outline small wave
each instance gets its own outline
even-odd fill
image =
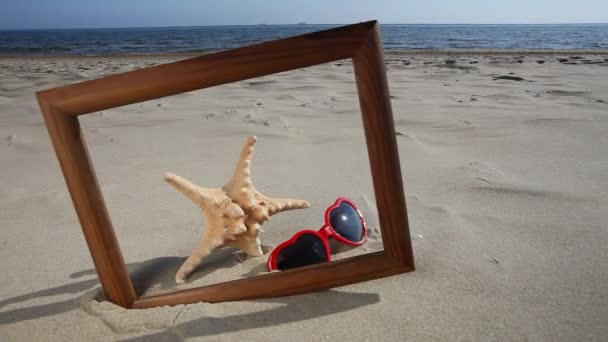
[[[7,53],[14,53],[18,54],[23,53],[51,53],[70,52],[74,50],[70,47],[62,46],[49,46],[41,47],[37,46],[35,47],[14,47],[0,48],[0,52]]]

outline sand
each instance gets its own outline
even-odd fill
[[[82,234],[34,96],[35,91],[183,58],[178,56],[0,58],[0,275],[0,336],[2,341],[55,341],[286,340],[402,341],[491,340],[586,341],[606,339],[608,328],[608,55],[564,52],[517,54],[473,52],[460,54],[434,53],[387,53],[387,67],[417,266],[416,272],[305,295],[276,299],[214,304],[203,303],[145,310],[125,310],[100,299],[99,287]],[[253,163],[254,183],[264,194],[309,199],[312,208],[279,214],[264,226],[263,243],[273,247],[300,229],[321,227],[325,208],[338,196],[350,196],[362,209],[370,227],[370,240],[364,247],[338,254],[336,258],[376,251],[382,247],[351,63],[342,61],[95,113],[81,120],[92,157],[126,261],[140,292],[157,293],[264,273],[265,257],[242,260],[230,249],[214,253],[186,283],[177,287],[172,277],[205,228],[199,210],[161,179],[168,170],[204,186],[221,186],[229,177],[245,137],[253,133],[259,138]]]

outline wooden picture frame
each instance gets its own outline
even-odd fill
[[[185,304],[201,301],[214,302],[294,295],[378,278],[414,270],[414,265],[403,185],[378,23],[370,21],[221,52],[41,91],[36,94],[100,281],[107,300],[126,308],[146,308],[165,305]],[[384,250],[341,260],[168,293],[138,297],[133,288],[88,152],[78,116],[93,112],[195,90],[348,58],[352,58],[372,175]]]

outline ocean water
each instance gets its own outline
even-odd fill
[[[0,54],[72,54],[79,55],[102,54],[167,53],[200,52],[221,50],[330,28],[340,25],[260,25],[258,26],[216,26],[144,28],[86,29],[34,30],[0,30]],[[583,49],[587,50],[608,49],[608,24],[585,24],[577,25],[382,25],[381,29],[385,49]]]

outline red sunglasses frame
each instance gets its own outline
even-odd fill
[[[364,244],[367,240],[368,236],[366,222],[361,212],[353,201],[345,197],[339,197],[325,212],[325,224],[317,231],[308,229],[299,231],[288,240],[277,246],[270,254],[267,264],[268,271],[277,270],[277,255],[284,249],[292,245],[304,234],[312,234],[320,238],[324,245],[328,259],[327,262],[331,262],[331,252],[329,244],[329,237],[333,238],[342,243],[353,246],[359,246]],[[354,242],[344,238],[331,226],[330,219],[330,215],[331,211],[339,207],[342,202],[347,203],[355,209],[361,219],[363,227],[363,236],[360,242]]]

